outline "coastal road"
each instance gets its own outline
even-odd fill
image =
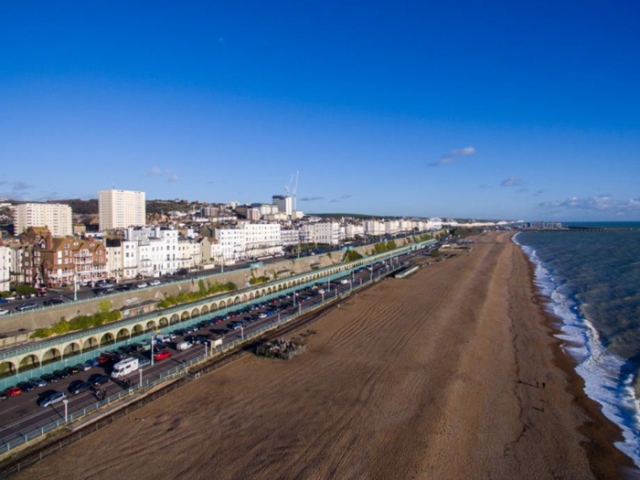
[[[0,442],[7,443],[43,427],[64,417],[64,406],[60,404],[44,409],[37,405],[37,399],[43,392],[52,390],[63,391],[69,395],[68,413],[74,413],[98,402],[93,393],[85,392],[72,397],[68,392],[69,384],[74,381],[87,379],[94,373],[109,374],[111,365],[94,368],[86,372],[81,372],[58,382],[6,400],[0,405]],[[251,315],[246,314],[233,318],[227,317],[222,324],[200,329],[188,336],[202,335],[218,337],[223,336],[223,344],[228,344],[240,338],[243,333],[247,336],[254,331],[277,321],[277,314],[250,322],[243,331],[230,329],[230,324]],[[204,345],[197,345],[183,352],[170,347],[171,357],[143,367],[143,380],[156,380],[161,374],[205,353]],[[283,316],[298,312],[301,306],[306,309],[317,305],[323,301],[323,296],[308,288],[298,292],[300,300],[293,306],[292,296],[280,297],[278,301],[270,303],[269,308],[278,307],[283,309],[278,313]],[[375,264],[373,272],[366,268],[353,275],[343,277],[352,281],[354,286],[358,286],[371,278],[388,272],[392,269],[389,264]],[[325,290],[324,299],[328,300],[351,289],[351,284],[341,284],[339,280],[330,282],[319,282],[318,285]],[[101,387],[106,389],[107,397],[123,390],[123,386],[111,381]],[[140,378],[139,371],[126,376],[132,385],[137,384]],[[416,254],[406,254],[398,258],[400,262],[408,261]],[[255,316],[267,310],[266,305],[251,313]],[[175,324],[172,329],[164,329],[164,333],[181,328],[181,324]],[[199,317],[199,321],[217,317],[214,315]],[[145,352],[140,355],[150,358],[150,352]],[[147,336],[133,337],[132,342],[137,338],[143,339]],[[175,342],[180,342],[184,338],[178,337]],[[67,365],[74,365],[71,358]],[[225,334],[220,334],[224,329],[229,331]],[[99,357],[100,351],[95,352]]]

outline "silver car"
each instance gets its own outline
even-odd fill
[[[63,392],[53,391],[46,394],[37,401],[38,405],[43,408],[46,408],[61,402],[67,398],[66,394]]]

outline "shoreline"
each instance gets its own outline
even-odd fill
[[[535,293],[532,302],[536,305],[544,319],[543,325],[552,341],[552,347],[555,366],[565,373],[567,381],[567,391],[574,399],[573,404],[587,416],[589,420],[577,429],[588,439],[580,443],[587,453],[592,472],[596,478],[640,478],[640,470],[629,456],[616,447],[616,442],[624,441],[622,430],[619,426],[605,416],[599,403],[587,395],[585,391],[585,381],[576,370],[578,363],[563,350],[564,341],[557,336],[563,333],[560,327],[563,323],[563,319],[550,312],[546,305],[552,304],[552,299],[542,293],[536,284],[536,265],[526,253],[520,244],[514,241],[518,249],[525,258],[529,267],[529,279],[532,289]]]

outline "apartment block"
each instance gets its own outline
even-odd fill
[[[21,234],[30,227],[48,227],[52,235],[58,237],[69,236],[73,234],[72,223],[72,214],[71,207],[61,204],[39,203],[25,203],[13,207],[15,230],[16,235]]]
[[[134,226],[142,226],[146,225],[146,197],[144,192],[117,190],[103,190],[99,192],[99,222],[101,230],[125,229]]]

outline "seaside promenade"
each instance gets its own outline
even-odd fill
[[[512,240],[510,231],[479,236],[469,253],[425,267],[407,279],[389,279],[347,301],[316,323],[307,353],[287,362],[247,356],[138,410],[15,476],[19,479],[108,478],[171,479],[175,478],[208,479],[256,478],[425,479],[495,478],[499,479],[618,478],[620,468],[630,465],[628,459],[611,445],[618,431],[598,413],[597,407],[581,393],[580,380],[550,334],[552,319],[545,314],[533,286],[531,265]],[[87,451],[99,452],[99,461],[87,462]]]

